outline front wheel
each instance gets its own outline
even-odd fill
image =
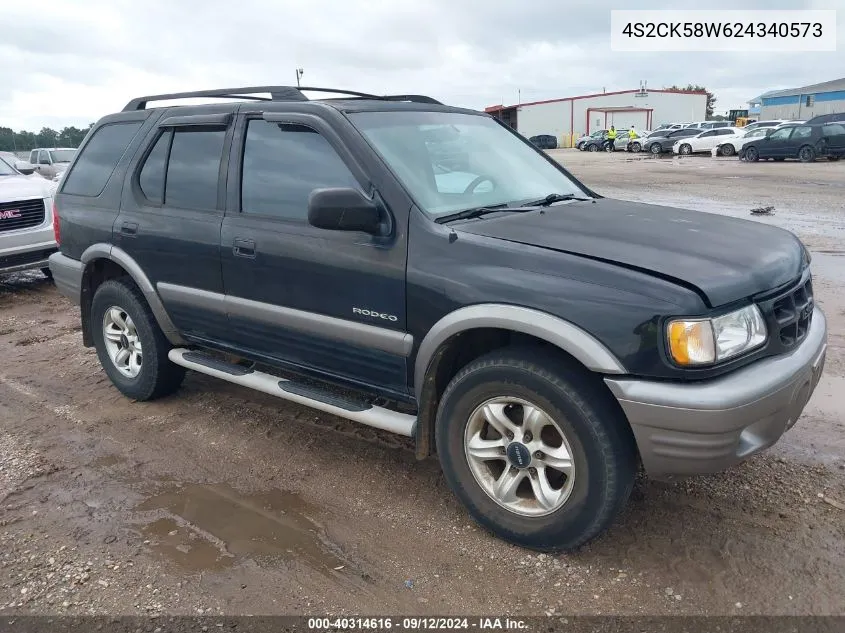
[[[93,298],[91,309],[91,331],[98,357],[105,371],[117,389],[127,397],[141,401],[152,400],[172,393],[180,386],[185,374],[185,369],[174,364],[168,359],[169,343],[159,327],[141,292],[130,280],[109,280],[100,285]]]
[[[631,145],[631,151],[633,152],[637,152],[641,151],[642,148],[640,143],[638,142],[633,142]]]
[[[759,160],[759,153],[756,147],[748,147],[745,152],[745,157],[746,161],[751,162],[755,162]]]
[[[659,144],[655,143],[650,146],[650,151],[653,155],[657,155],[661,154],[662,150],[661,146]]]
[[[589,149],[590,152],[597,152],[598,150],[598,146],[595,144],[591,144],[588,149]]]
[[[629,425],[610,394],[594,378],[542,349],[511,348],[484,355],[460,371],[450,383],[441,399],[436,422],[436,444],[443,471],[449,486],[477,522],[505,540],[521,546],[541,550],[564,550],[576,548],[606,529],[629,498],[636,471],[636,451]]]
[[[679,154],[684,155],[688,155],[692,153],[692,149],[690,144],[682,144],[679,149]]]

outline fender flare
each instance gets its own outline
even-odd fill
[[[161,300],[152,283],[135,260],[121,248],[105,243],[98,243],[87,248],[82,254],[80,260],[84,265],[83,281],[88,273],[90,262],[99,259],[107,259],[113,261],[124,269],[141,290],[158,324],[168,341],[174,345],[185,345],[185,341],[170,318]]]
[[[627,373],[620,361],[596,338],[581,328],[568,321],[538,310],[513,305],[488,303],[472,305],[451,312],[435,323],[423,339],[417,352],[414,369],[414,385],[417,402],[421,402],[425,380],[432,359],[441,345],[454,335],[467,330],[482,328],[498,328],[526,334],[547,341],[571,355],[590,370],[602,374],[623,374]]]

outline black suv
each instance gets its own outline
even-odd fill
[[[640,461],[650,476],[665,478],[722,470],[771,445],[796,422],[821,375],[827,341],[826,319],[813,300],[808,251],[792,233],[762,224],[716,215],[602,198],[516,132],[483,113],[446,106],[422,95],[378,96],[352,92],[310,101],[295,87],[254,87],[138,98],[95,124],[56,194],[56,235],[61,249],[49,262],[59,289],[81,306],[84,345],[95,347],[102,366],[119,391],[140,401],[176,392],[187,368],[414,439],[419,459],[437,452],[448,484],[475,519],[509,541],[540,550],[574,548],[603,531],[627,501]],[[186,97],[243,97],[236,103],[146,109],[148,101]],[[460,170],[442,163],[460,148]],[[438,138],[450,147],[437,152]]]
[[[777,161],[793,158],[805,162],[811,162],[820,157],[825,157],[832,161],[836,161],[845,156],[845,122],[835,123],[789,125],[777,128],[769,135],[755,139],[745,144],[742,151],[744,159],[752,162],[761,159],[771,159]]]

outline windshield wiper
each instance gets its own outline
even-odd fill
[[[567,194],[551,193],[543,198],[536,200],[519,204],[522,207],[526,207],[549,206],[557,202],[576,200],[581,201],[586,201],[591,198],[580,197],[573,194]]]
[[[508,207],[507,203],[490,205],[469,209],[440,217],[436,218],[435,222],[440,223],[444,223],[456,220],[475,218],[485,214],[499,212],[526,212],[532,210],[527,208],[517,207]]]

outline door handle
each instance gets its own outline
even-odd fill
[[[128,222],[124,222],[121,227],[121,235],[133,237],[137,235],[138,227],[138,223]]]
[[[255,244],[254,240],[235,238],[233,244],[233,252],[235,256],[250,258],[254,258],[256,253]]]

